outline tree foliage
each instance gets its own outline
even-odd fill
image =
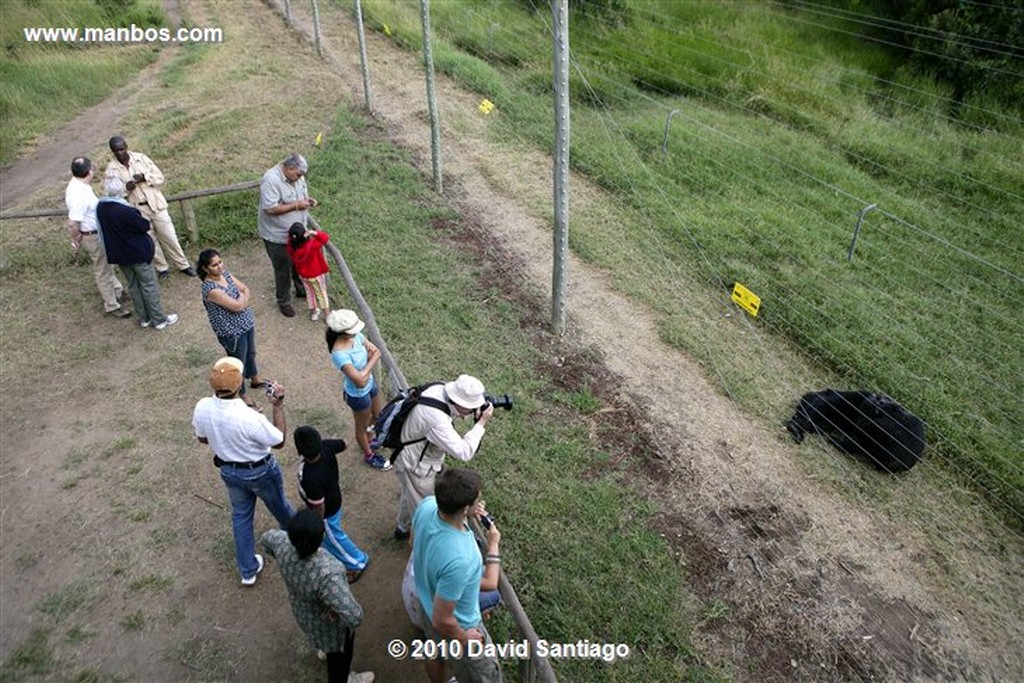
[[[1009,0],[989,4],[959,0],[830,0],[831,5],[877,18],[870,30],[879,30],[886,34],[885,39],[909,49],[911,64],[917,69],[951,85],[955,102],[960,103],[972,95],[985,94],[1015,108],[1024,107],[1024,0]]]

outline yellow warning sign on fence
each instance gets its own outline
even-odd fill
[[[734,302],[745,310],[751,315],[756,317],[760,308],[761,300],[758,296],[739,283],[734,284],[731,298]]]
[[[489,114],[493,110],[495,105],[488,99],[483,99],[478,106],[478,108],[484,115]]]

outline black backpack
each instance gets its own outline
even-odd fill
[[[373,427],[373,447],[384,447],[392,450],[389,460],[392,463],[406,446],[426,440],[426,436],[407,442],[401,440],[402,429],[412,409],[417,405],[422,405],[437,409],[449,414],[449,410],[446,402],[422,396],[422,392],[430,387],[442,384],[442,382],[430,382],[402,391],[388,402],[381,411]]]

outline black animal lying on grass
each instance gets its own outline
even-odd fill
[[[786,427],[797,443],[802,443],[805,433],[818,433],[839,449],[869,462],[882,471],[893,473],[908,470],[917,463],[925,447],[924,422],[888,396],[865,391],[840,391],[826,389],[805,394],[801,399],[792,418],[786,423]]]

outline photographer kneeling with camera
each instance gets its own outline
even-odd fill
[[[507,395],[500,399],[488,399],[480,379],[463,374],[454,381],[426,386],[421,395],[420,400],[410,411],[401,431],[401,441],[405,445],[394,460],[394,471],[400,483],[400,497],[394,537],[399,540],[408,538],[412,515],[420,501],[433,494],[435,477],[443,469],[445,453],[464,463],[470,461],[477,452],[488,422],[493,415],[495,403],[506,409],[511,409],[512,401]],[[455,419],[473,416],[477,422],[462,437],[452,425]]]

